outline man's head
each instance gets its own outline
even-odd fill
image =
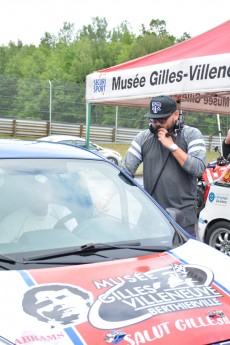
[[[155,96],[150,102],[150,112],[145,115],[146,119],[147,117],[156,129],[161,128],[165,128],[169,131],[174,126],[179,117],[179,112],[177,109],[177,105],[176,101],[172,98],[168,96]]]
[[[44,216],[47,214],[48,208],[48,204],[49,204],[51,200],[52,192],[50,184],[47,177],[44,175],[36,175],[34,176],[33,176],[30,184],[30,188],[28,190],[28,194],[27,198],[29,205],[30,210],[35,214],[39,216]]]
[[[86,321],[89,309],[93,302],[93,297],[91,293],[77,286],[57,284],[51,284],[49,285],[40,285],[33,287],[25,293],[22,303],[23,309],[26,313],[36,318],[41,321],[53,324],[57,323],[62,325],[73,324],[79,324]]]

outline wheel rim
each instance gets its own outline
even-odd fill
[[[229,230],[225,228],[219,228],[210,238],[210,242],[209,244],[213,247],[227,255],[230,255],[230,230]]]

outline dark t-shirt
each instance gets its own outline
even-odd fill
[[[225,139],[222,144],[223,155],[225,159],[226,158],[227,160],[228,156],[229,154],[230,156],[230,144],[226,144],[225,141]]]

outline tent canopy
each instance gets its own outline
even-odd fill
[[[149,107],[150,100],[153,96],[162,95],[170,95],[178,101],[181,109],[223,114],[230,114],[230,20],[200,35],[173,46],[128,62],[95,72],[87,76],[86,81],[86,102],[89,104],[99,104],[119,106],[140,107]]]

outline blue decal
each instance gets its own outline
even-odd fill
[[[82,342],[82,341],[73,328],[69,327],[64,329],[66,330],[65,331],[69,337],[72,341],[74,345],[81,345],[86,344]]]
[[[20,270],[22,271],[18,271],[18,272],[22,277],[29,287],[34,286],[35,284],[33,280],[31,278],[27,271]]]
[[[215,198],[215,194],[212,192],[210,193],[209,194],[209,201],[212,202],[213,202]]]
[[[104,78],[98,78],[100,79],[95,79],[93,83],[94,83],[93,88],[94,93],[101,93],[105,92],[106,84],[106,79]]]
[[[202,224],[205,224],[205,219],[201,218],[202,217],[199,217],[198,222]]]
[[[126,333],[122,331],[113,331],[110,333],[106,334],[105,338],[104,340],[109,343],[113,344],[117,344],[123,340],[126,335]]]

